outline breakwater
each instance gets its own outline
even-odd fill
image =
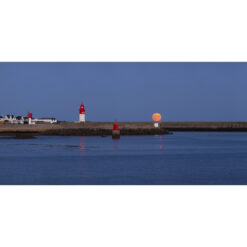
[[[32,134],[32,136],[108,136],[112,135],[113,122],[93,122],[79,123],[65,122],[67,123],[49,124],[23,125],[0,125],[0,136],[23,136]],[[121,135],[154,135],[169,134],[169,131],[162,127],[160,128],[154,128],[153,123],[131,122],[119,123],[118,122],[119,126]]]
[[[247,122],[164,122],[160,124],[161,127],[166,129],[170,131],[223,131],[227,132],[236,131],[247,131]]]
[[[88,122],[84,123],[62,122],[64,123],[52,124],[21,125],[0,125],[0,136],[17,136],[15,137],[32,136],[108,136],[112,135],[113,122]],[[160,123],[160,128],[154,128],[153,122],[118,122],[121,134],[122,135],[155,135],[168,134],[174,131],[247,131],[247,122],[164,122]]]

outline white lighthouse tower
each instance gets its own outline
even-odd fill
[[[79,111],[79,122],[85,122],[85,109],[84,104],[81,104]]]

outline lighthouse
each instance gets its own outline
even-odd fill
[[[33,117],[32,113],[28,112],[28,124],[31,125],[32,123],[32,117]]]
[[[79,111],[79,122],[85,122],[85,109],[84,104],[81,104]]]

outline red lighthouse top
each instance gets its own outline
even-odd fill
[[[79,111],[80,114],[85,114],[85,109],[84,104],[81,104]]]
[[[33,117],[32,113],[28,112],[28,118],[32,118]]]

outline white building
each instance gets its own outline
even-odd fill
[[[8,115],[4,116],[5,117],[0,116],[0,123],[20,124],[29,124],[33,125],[34,124],[43,124],[48,123],[52,124],[57,123],[57,120],[54,118],[33,118],[21,116]]]
[[[13,115],[7,115],[3,117],[1,115],[0,120],[2,122],[14,123],[18,123],[18,122],[17,118]]]
[[[57,123],[57,120],[54,118],[34,118],[36,119],[32,119],[32,122],[36,124],[42,123],[40,124],[44,123],[48,123],[52,124]]]

